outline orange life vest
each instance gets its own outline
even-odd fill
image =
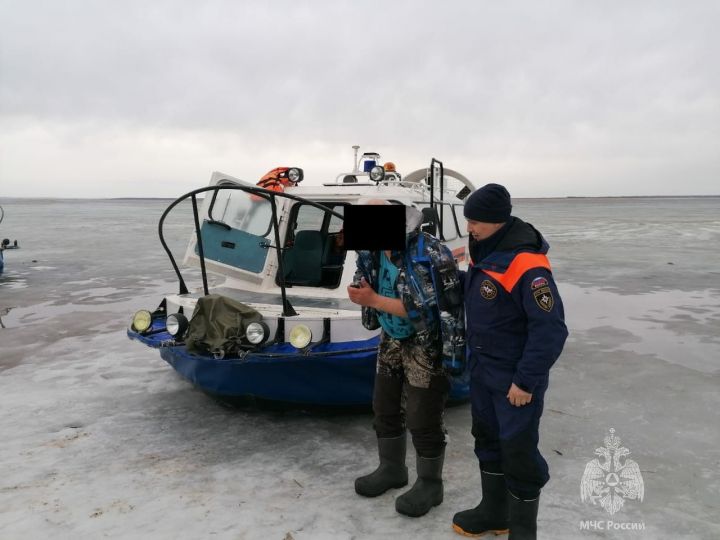
[[[288,186],[293,185],[291,181],[282,175],[290,169],[287,167],[278,167],[273,169],[267,173],[258,181],[256,185],[261,188],[282,193],[287,185]],[[251,195],[251,199],[256,201],[264,198],[256,195]]]

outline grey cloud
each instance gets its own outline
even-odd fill
[[[443,155],[478,167],[509,174],[505,164],[524,161],[559,175],[582,174],[582,163],[618,176],[624,166],[657,171],[662,186],[670,186],[669,162],[696,170],[699,189],[711,190],[709,181],[719,174],[710,142],[720,136],[720,76],[714,54],[720,44],[716,30],[720,16],[716,2],[555,2],[543,5],[530,2],[353,2],[349,1],[215,2],[29,2],[0,2],[0,112],[7,123],[97,126],[99,137],[108,130],[157,130],[235,135],[259,145],[282,147],[367,141],[377,150],[390,146],[414,156]]]

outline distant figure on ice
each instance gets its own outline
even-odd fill
[[[457,513],[453,518],[453,527],[460,535],[475,536],[490,532],[501,534],[509,530],[511,540],[535,539],[540,490],[549,480],[547,463],[538,450],[539,426],[550,369],[561,353],[568,333],[564,320],[563,304],[557,290],[546,255],[549,246],[540,233],[531,225],[511,215],[511,198],[507,190],[499,184],[488,184],[474,192],[465,203],[464,212],[470,237],[471,265],[464,277],[467,338],[471,356],[471,380],[472,430],[481,473],[482,499],[477,507]]]

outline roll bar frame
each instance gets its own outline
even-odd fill
[[[183,201],[190,198],[192,203],[193,215],[197,247],[200,263],[204,294],[209,295],[207,275],[197,200],[198,193],[213,192],[213,201],[215,200],[220,190],[236,190],[260,197],[270,202],[272,213],[271,224],[274,234],[275,246],[265,242],[260,242],[261,247],[268,249],[273,248],[277,250],[278,267],[283,308],[282,315],[286,317],[298,315],[287,298],[281,246],[276,198],[280,197],[308,204],[343,220],[343,215],[323,205],[302,197],[281,192],[272,191],[257,187],[236,185],[231,179],[220,179],[219,182],[226,181],[234,183],[209,186],[193,190],[181,196],[171,203],[162,214],[158,224],[158,233],[160,241],[169,258],[179,282],[179,294],[185,294],[189,292],[184,278],[174,257],[165,240],[163,229],[166,218],[170,211]]]

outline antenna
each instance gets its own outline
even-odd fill
[[[359,172],[358,167],[358,151],[360,147],[359,145],[353,145],[352,147],[354,151],[354,167],[353,172]]]

